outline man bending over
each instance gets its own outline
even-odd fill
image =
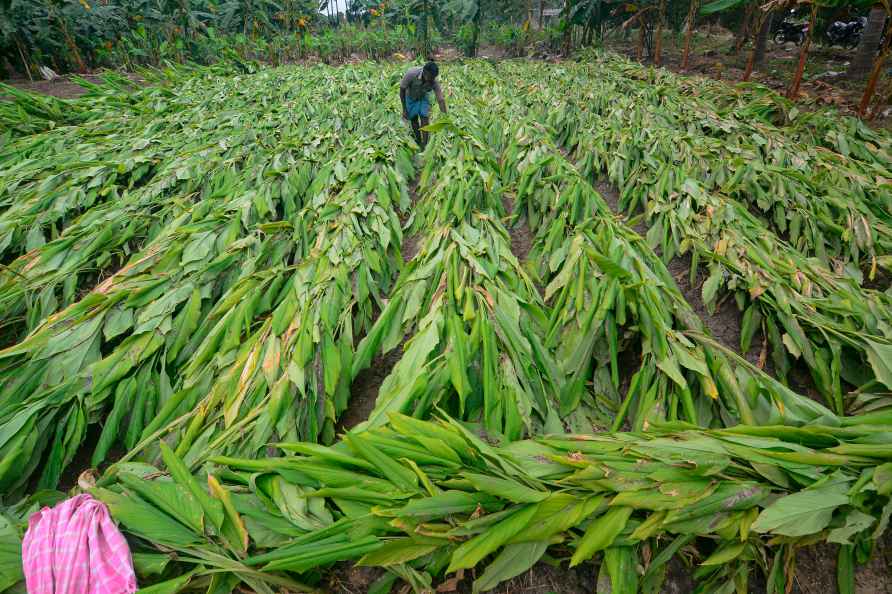
[[[428,139],[428,134],[420,129],[429,124],[430,103],[429,99],[430,91],[434,92],[441,112],[445,114],[447,110],[442,91],[437,78],[439,71],[437,64],[433,62],[428,62],[422,67],[413,67],[409,69],[403,78],[400,85],[400,98],[403,111],[403,117],[410,122],[416,141],[422,149],[426,146]]]

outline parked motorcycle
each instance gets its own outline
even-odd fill
[[[827,31],[827,36],[832,45],[837,45],[846,48],[854,48],[859,44],[863,30],[867,22],[867,17],[860,17],[852,21],[847,22],[837,21],[831,24]]]
[[[809,27],[808,23],[803,24],[785,20],[781,22],[776,31],[773,39],[776,44],[783,44],[789,42],[793,42],[797,45],[802,44],[806,37]]]
[[[808,23],[796,23],[784,19],[778,27],[774,34],[774,43],[781,44],[791,41],[797,45],[801,45],[808,33]]]

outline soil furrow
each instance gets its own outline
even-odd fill
[[[351,385],[351,397],[346,410],[340,415],[336,429],[338,434],[346,432],[367,419],[375,405],[381,385],[401,357],[408,336],[401,341],[400,345],[388,353],[375,355],[370,366],[359,373]],[[400,248],[403,262],[408,263],[417,255],[422,237],[420,234],[405,234]],[[414,209],[418,199],[418,177],[409,185],[408,192],[410,199],[410,212]],[[405,232],[409,226],[411,218],[409,213],[402,213],[400,218]]]

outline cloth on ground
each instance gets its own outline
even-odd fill
[[[46,507],[32,515],[22,545],[22,560],[28,594],[133,594],[137,588],[131,555],[126,541],[113,522],[105,505],[85,493],[69,499],[52,508]]]

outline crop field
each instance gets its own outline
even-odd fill
[[[146,72],[147,87],[111,74],[76,100],[59,100],[0,87],[0,207],[0,587],[22,590],[21,538],[31,512],[83,490],[105,503],[129,541],[140,586],[153,594],[329,591],[330,574],[355,565],[373,568],[367,592],[483,592],[501,587],[537,564],[591,567],[590,592],[662,592],[672,563],[683,567],[697,593],[789,592],[796,587],[797,551],[830,542],[839,592],[858,592],[857,569],[881,552],[892,511],[892,137],[851,118],[805,111],[763,87],[682,77],[601,52],[587,52],[574,62],[463,61],[441,65],[450,114],[434,114],[430,143],[421,151],[400,116],[397,91],[406,63],[256,67],[244,62]],[[370,375],[382,378],[358,398],[358,384]]]

